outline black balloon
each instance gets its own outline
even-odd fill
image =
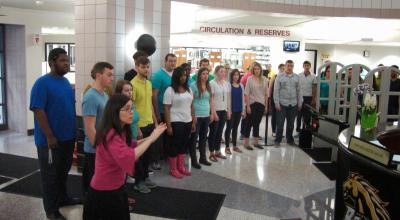
[[[152,35],[146,34],[142,34],[137,40],[135,44],[136,45],[136,49],[142,51],[146,52],[149,55],[147,56],[151,56],[156,50],[156,42]]]

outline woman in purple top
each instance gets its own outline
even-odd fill
[[[130,216],[128,202],[128,197],[124,188],[126,174],[133,175],[135,162],[148,148],[166,129],[166,124],[161,124],[155,128],[150,136],[137,142],[132,139],[131,126],[133,115],[132,107],[133,103],[128,96],[117,94],[110,98],[106,105],[101,123],[96,135],[95,142],[96,149],[95,172],[90,184],[90,188],[86,197],[83,212],[83,220],[96,219],[108,219],[129,220]]]
[[[241,79],[240,73],[238,69],[233,69],[230,74],[231,92],[231,108],[232,114],[230,120],[227,121],[227,126],[225,130],[225,142],[226,146],[225,151],[226,154],[231,154],[230,145],[229,147],[231,132],[232,134],[232,138],[233,150],[240,153],[242,152],[237,146],[237,132],[241,117],[245,114],[244,109],[244,91],[243,87],[240,83],[240,77]]]

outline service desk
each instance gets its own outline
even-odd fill
[[[336,183],[335,219],[361,220],[400,220],[400,173],[396,168],[396,161],[399,162],[399,155],[394,155],[393,160],[390,166],[384,166],[367,157],[362,156],[354,151],[349,149],[349,143],[352,136],[353,135],[360,140],[375,144],[385,148],[375,139],[379,131],[373,132],[364,132],[359,125],[352,129],[349,128],[342,131],[338,138],[339,145],[337,158],[338,172]],[[395,127],[386,127],[387,130]]]

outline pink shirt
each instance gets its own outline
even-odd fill
[[[249,72],[247,72],[241,79],[241,83],[243,86],[244,88],[246,86],[248,78],[252,76],[253,75],[251,71]]]
[[[126,174],[128,174],[132,176],[134,172],[135,156],[134,148],[136,147],[137,143],[136,141],[132,141],[131,147],[126,144],[125,135],[121,136],[116,133],[114,129],[111,129],[107,135],[107,146],[105,147],[102,143],[97,145],[96,149],[95,172],[93,177],[91,181],[91,187],[96,190],[115,190],[120,188],[125,182]]]

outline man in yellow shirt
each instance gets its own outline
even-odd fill
[[[157,125],[157,121],[155,115],[152,103],[152,86],[151,82],[147,79],[150,71],[150,61],[147,57],[139,57],[137,61],[135,61],[135,68],[138,74],[133,78],[131,82],[133,89],[133,93],[132,98],[138,112],[139,116],[138,126],[141,130],[143,137],[144,138],[148,137]],[[149,179],[149,164],[154,160],[159,159],[159,143],[155,141],[150,147],[143,155],[135,165],[135,184],[134,189],[142,193],[150,193],[152,189],[158,186]]]

